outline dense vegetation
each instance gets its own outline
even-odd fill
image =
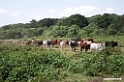
[[[22,24],[24,23],[5,25],[0,28],[0,39],[23,39],[36,38],[40,39],[53,38],[74,38],[93,37],[95,40],[104,42],[108,40],[116,40],[119,44],[119,46],[115,49],[107,48],[101,52],[84,53],[67,51],[60,52],[57,46],[56,49],[49,48],[51,49],[41,47],[37,47],[33,45],[25,46],[16,45],[12,44],[2,45],[0,47],[0,82],[66,82],[70,81],[81,82],[87,82],[87,78],[85,77],[100,77],[98,76],[107,77],[123,77],[124,75],[124,43],[123,34],[124,36],[124,15],[122,15],[110,14],[106,13],[102,15],[95,15],[91,17],[86,17],[82,15],[78,14],[75,14],[68,17],[64,17],[59,19],[49,18],[45,18],[38,21],[34,19],[31,20],[30,23]],[[110,36],[114,36],[112,35],[116,35],[116,37],[107,37]],[[74,78],[73,74],[77,74],[75,78]],[[78,78],[81,77],[81,79]],[[69,55],[71,56],[66,56]],[[123,79],[122,82],[124,81]]]
[[[84,53],[76,53],[72,55],[69,57],[65,56],[66,54],[67,53],[63,54],[57,50],[57,51],[54,49],[48,49],[40,47],[30,46],[6,45],[2,45],[0,48],[1,53],[0,54],[0,82],[56,82],[58,81],[60,82],[67,81],[71,80],[66,78],[70,77],[72,79],[71,75],[69,76],[69,72],[70,74],[71,72],[75,74],[77,73],[81,73],[82,76],[93,76],[112,77],[122,77],[124,74],[124,57],[122,53],[118,51],[115,52],[113,52],[117,54],[112,54],[113,50],[107,49],[105,51],[101,52],[95,52],[90,54]],[[86,80],[82,80],[78,79],[82,82],[87,82],[87,80],[88,79],[84,78]],[[77,58],[77,59],[75,62],[74,60]],[[72,80],[74,81],[76,81],[77,80]]]
[[[5,25],[0,28],[0,39],[12,39],[25,38],[40,37],[45,38],[43,37],[56,38],[68,38],[77,37],[75,38],[94,36],[94,37],[101,36],[121,35],[123,35],[124,33],[124,15],[120,15],[104,13],[103,15],[95,15],[91,17],[86,17],[82,15],[78,14],[75,14],[68,17],[64,17],[59,19],[57,18],[45,18],[38,21],[37,21],[34,19],[31,20],[30,23],[22,24],[24,23],[19,23],[15,24]]]

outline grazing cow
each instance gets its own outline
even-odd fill
[[[118,46],[118,42],[110,41],[106,41],[105,44],[106,48],[108,46],[110,46],[114,49],[115,46]]]
[[[38,44],[38,40],[32,39],[32,43],[36,45]]]
[[[24,40],[23,42],[22,40],[22,44],[29,45],[30,45],[32,41],[30,40]]]
[[[76,40],[70,40],[69,43],[70,47],[71,45],[72,51],[74,51],[75,53],[76,48],[74,48],[78,46],[78,44]]]
[[[94,42],[92,38],[87,38],[89,39],[82,40],[83,42],[89,45]]]
[[[38,46],[43,45],[43,41],[41,40],[40,41],[39,40],[37,44]]]
[[[43,40],[42,43],[43,41],[43,45],[48,46],[49,46],[50,49],[51,41],[52,40]]]
[[[60,42],[61,52],[63,50],[65,46],[69,46],[69,41],[67,40],[61,40]]]
[[[90,46],[90,50],[91,50],[95,49],[96,51],[105,49],[105,46],[101,43],[91,43]]]
[[[57,45],[60,45],[60,42],[63,41],[58,39],[57,41]]]
[[[64,41],[62,41],[60,42],[61,50],[62,52],[63,49],[65,44]]]
[[[59,40],[55,39],[51,41],[51,44],[54,48],[54,45],[57,45],[57,41]]]
[[[64,45],[69,46],[69,40],[63,40],[64,44]]]
[[[82,40],[80,43],[80,49],[82,53],[82,49],[85,49],[85,52],[89,51],[87,50],[90,49],[90,44],[84,43]]]

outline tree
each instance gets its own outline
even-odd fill
[[[109,14],[105,13],[102,15],[96,15],[91,17],[89,22],[97,25],[101,28],[107,29],[107,27],[111,24],[112,20],[117,16],[114,14]]]
[[[61,38],[66,37],[67,32],[68,34],[68,29],[70,29],[66,26],[61,26],[53,25],[55,26],[51,26],[49,29],[49,36],[53,35],[53,37],[60,37]]]
[[[10,26],[12,25],[5,25],[1,27],[1,30],[6,30],[10,29]]]
[[[32,28],[37,28],[37,21],[34,19],[33,19],[30,21]]]
[[[66,17],[63,17],[57,21],[56,25],[61,26],[67,26],[66,23]]]
[[[79,26],[75,25],[72,25],[71,28],[70,26],[67,34],[67,37],[76,37],[76,36],[78,33],[80,29]]]
[[[121,31],[123,26],[124,26],[124,15],[120,16],[116,16],[113,20],[109,26],[109,28],[115,29],[119,31]]]
[[[87,18],[79,14],[74,14],[76,15],[72,15],[64,20],[66,22],[63,22],[63,25],[69,26],[69,27],[73,25],[76,25],[80,27],[81,28],[82,28],[88,25],[89,24]]]
[[[58,19],[47,18],[43,18],[45,19],[39,20],[37,24],[38,24],[38,27],[43,27],[41,28],[45,27],[49,27],[56,24],[58,20]]]
[[[115,29],[108,29],[107,32],[108,35],[116,35],[118,31]]]

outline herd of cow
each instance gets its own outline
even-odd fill
[[[96,51],[105,49],[105,47],[109,46],[113,48],[116,46],[118,46],[118,42],[112,41],[107,41],[103,44],[102,42],[97,42],[92,39],[93,38],[88,38],[86,39],[77,39],[63,40],[58,39],[48,40],[36,40],[34,39],[30,40],[16,41],[12,42],[16,44],[27,45],[34,44],[38,46],[42,46],[46,47],[44,46],[48,47],[52,46],[53,47],[56,45],[60,46],[61,50],[64,50],[64,47],[67,46],[71,47],[73,49],[71,50],[75,52],[76,48],[76,47],[80,47],[80,51],[85,50],[86,53],[89,49],[90,51],[95,49]]]

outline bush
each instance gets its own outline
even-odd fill
[[[0,81],[3,82],[11,82],[20,81],[24,82],[31,81],[29,82],[38,81],[50,81],[59,80],[64,76],[58,74],[58,70],[55,68],[63,68],[66,64],[66,57],[63,56],[60,52],[50,51],[41,51],[35,52],[37,51],[32,51],[32,47],[29,51],[26,50],[30,48],[28,47],[18,47],[18,51],[16,51],[17,47],[16,46],[12,47],[11,45],[9,46],[1,46],[0,49],[1,50],[0,57]],[[13,49],[14,51],[14,52],[12,51]]]
[[[123,62],[124,58],[123,54],[117,55],[115,55],[111,54],[111,55],[106,53],[106,51],[102,52],[98,52],[91,55],[92,54],[84,56],[84,59],[82,60],[83,68],[84,71],[83,72],[84,75],[97,76],[107,74],[114,75],[116,73],[119,77],[119,75],[123,75],[124,71],[124,60]]]

